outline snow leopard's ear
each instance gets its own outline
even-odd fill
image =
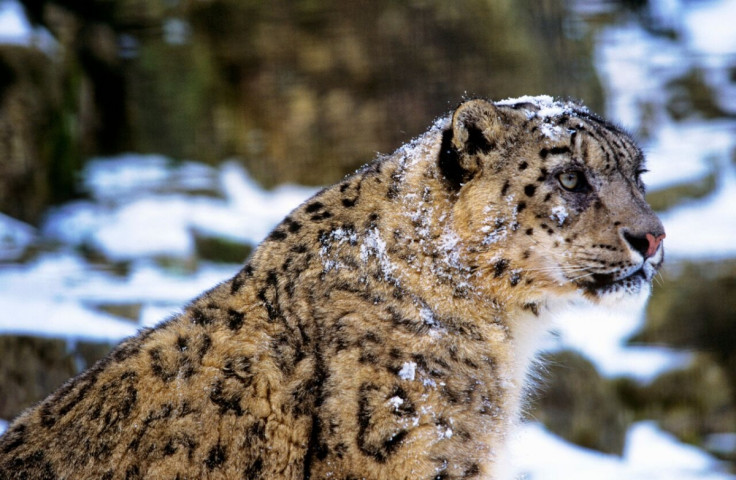
[[[458,187],[472,178],[481,170],[481,160],[477,154],[486,153],[493,149],[501,130],[501,121],[496,107],[491,102],[481,99],[467,100],[459,105],[453,114],[450,128],[444,132],[440,157],[440,168],[444,176],[453,186]]]

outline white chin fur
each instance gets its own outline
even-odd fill
[[[636,308],[642,307],[647,300],[651,292],[651,283],[642,279],[636,286],[619,286],[596,295],[594,303],[611,308],[631,307]]]

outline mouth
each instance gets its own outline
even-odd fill
[[[638,293],[643,285],[647,284],[651,281],[646,274],[644,268],[640,268],[625,277],[616,279],[615,275],[611,274],[594,274],[589,277],[587,277],[585,281],[578,284],[584,290],[586,294],[598,297],[609,293],[621,291],[632,293]]]

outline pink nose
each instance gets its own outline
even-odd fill
[[[656,237],[650,233],[646,233],[646,238],[648,242],[648,247],[645,254],[646,258],[652,257],[656,252],[659,246],[666,236],[664,233]]]

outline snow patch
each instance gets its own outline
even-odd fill
[[[417,363],[413,362],[405,362],[402,367],[398,374],[398,375],[402,380],[411,381],[415,379]]]
[[[633,347],[627,345],[627,340],[638,331],[643,322],[646,300],[643,296],[610,308],[598,305],[582,304],[572,305],[554,314],[554,329],[557,333],[555,349],[573,349],[580,352],[593,363],[601,374],[608,377],[626,376],[635,378],[641,381],[650,381],[666,371],[685,366],[691,360],[691,355],[662,347]]]
[[[510,106],[527,103],[533,105],[536,109],[527,110],[527,114],[528,118],[540,118],[543,122],[541,129],[542,133],[551,140],[555,140],[562,136],[565,132],[563,128],[551,123],[550,120],[564,115],[568,115],[572,113],[574,109],[587,112],[587,107],[566,102],[557,101],[552,97],[548,95],[541,95],[537,96],[524,96],[513,98],[509,98],[495,102],[498,106]]]
[[[521,476],[529,480],[617,480],[621,479],[634,480],[734,480],[734,476],[718,470],[719,463],[715,459],[691,446],[680,443],[670,435],[661,431],[651,422],[642,422],[632,425],[627,436],[627,445],[623,457],[609,455],[572,445],[549,433],[538,423],[523,424],[511,440],[510,447],[513,463]]]
[[[67,244],[88,246],[103,253],[109,259],[122,261],[142,257],[162,256],[187,257],[194,253],[193,230],[251,245],[258,244],[282,218],[312,194],[317,189],[292,186],[282,186],[272,191],[265,191],[254,182],[241,166],[233,162],[224,163],[219,170],[191,162],[174,163],[164,157],[153,155],[123,155],[110,159],[96,159],[88,164],[83,173],[84,185],[95,201],[73,202],[51,210],[42,228],[43,234]],[[222,197],[215,197],[213,192],[221,192]]]
[[[564,206],[560,205],[552,208],[550,216],[550,219],[556,222],[559,226],[563,225],[568,216],[568,211]]]
[[[398,411],[400,406],[403,405],[404,401],[401,397],[395,396],[393,397],[392,397],[387,401],[390,406],[396,411]]]
[[[377,228],[373,228],[367,231],[360,247],[360,255],[361,259],[364,263],[368,261],[370,257],[375,257],[377,260],[386,280],[389,280],[396,269],[396,267],[391,261],[386,248],[386,243],[382,238]]]
[[[353,230],[339,227],[320,237],[320,256],[322,259],[323,267],[326,272],[347,267],[344,263],[336,259],[333,253],[333,249],[347,243],[351,245],[356,245],[358,241],[358,234]]]
[[[555,108],[558,104],[551,95],[539,95],[535,96],[525,95],[523,96],[503,99],[495,102],[497,105],[510,106],[526,103],[531,104],[540,109],[550,109]]]

